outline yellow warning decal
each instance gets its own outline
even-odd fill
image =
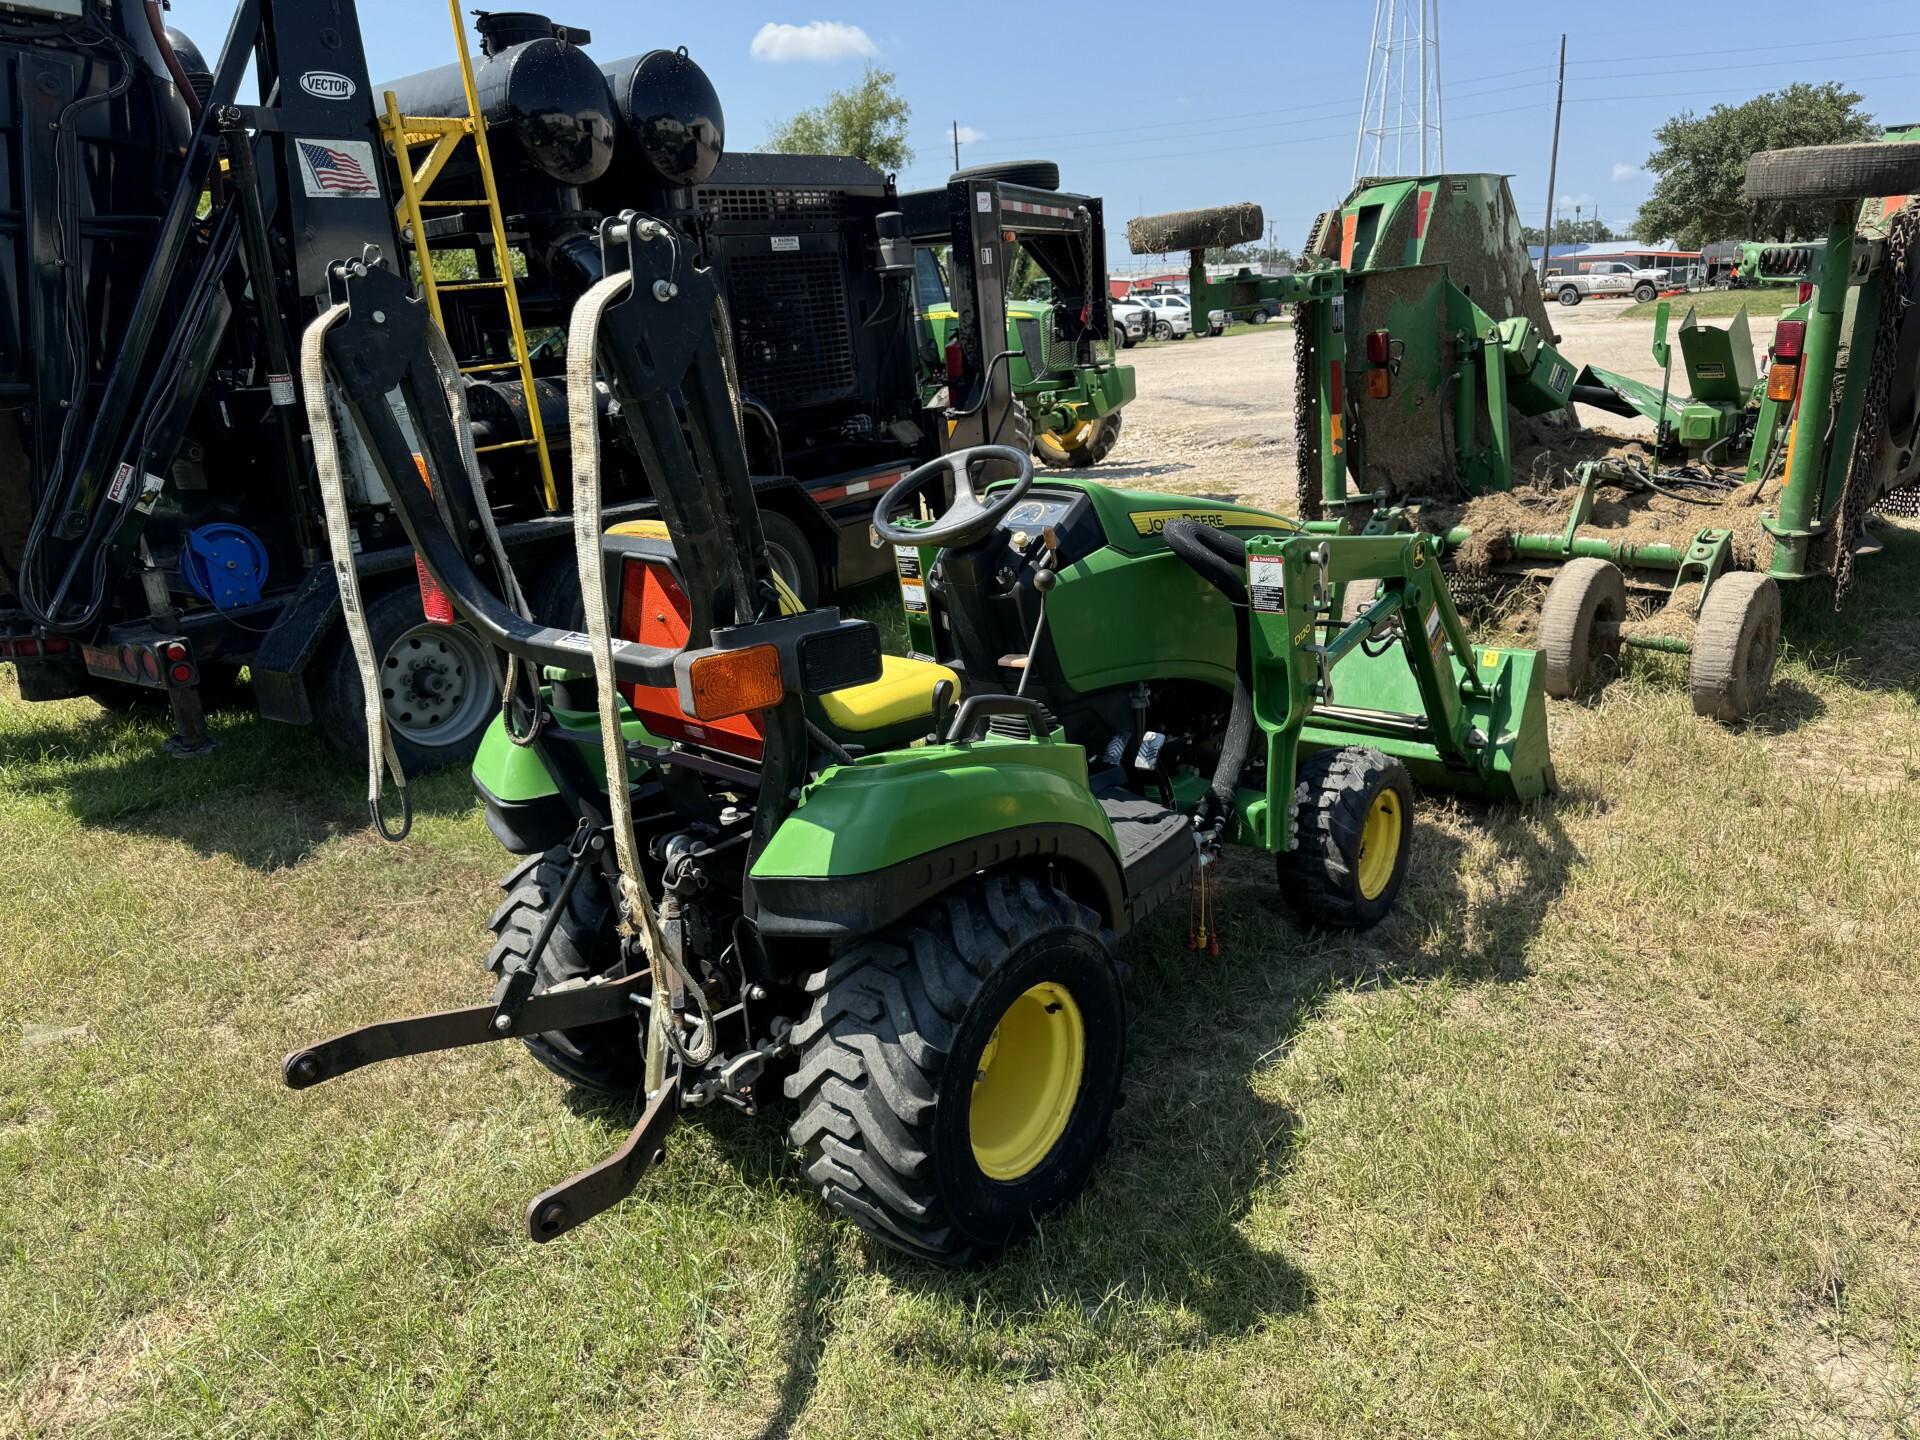
[[[1134,511],[1130,517],[1139,535],[1148,536],[1161,534],[1168,522],[1184,520],[1219,528],[1276,529],[1291,532],[1299,529],[1295,522],[1260,512],[1210,509]]]
[[[1483,668],[1493,668],[1498,666],[1503,658],[1501,652],[1497,650],[1484,650],[1481,654],[1481,664]]]

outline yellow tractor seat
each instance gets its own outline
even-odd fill
[[[874,750],[924,737],[930,730],[935,688],[942,679],[951,683],[957,698],[961,685],[954,670],[931,661],[888,655],[882,657],[882,674],[878,680],[810,698],[815,722],[837,739]]]

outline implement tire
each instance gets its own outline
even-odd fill
[[[1296,829],[1293,848],[1277,855],[1277,875],[1283,899],[1304,923],[1314,928],[1352,930],[1368,929],[1390,913],[1405,879],[1412,839],[1413,799],[1409,774],[1400,762],[1370,748],[1351,746],[1317,752],[1298,764],[1295,788]]]
[[[1565,564],[1550,585],[1542,607],[1539,628],[1540,645],[1545,661],[1545,690],[1550,697],[1565,699],[1573,696],[1587,687],[1595,658],[1618,654],[1617,630],[1603,633],[1600,626],[1621,624],[1626,618],[1626,594],[1623,573],[1611,562],[1593,557],[1578,557]]]
[[[639,1093],[644,1079],[641,1017],[522,1037],[524,1045],[540,1063],[566,1080],[594,1091],[630,1098]],[[613,907],[597,866],[580,878],[540,958],[533,993],[537,995],[564,984],[609,975],[619,967],[621,957]],[[499,882],[507,897],[489,922],[496,939],[486,963],[495,976],[524,965],[538,933],[559,894],[571,862],[566,844],[530,858]]]
[[[812,1004],[792,1033],[799,1061],[784,1090],[801,1107],[789,1136],[805,1153],[804,1171],[830,1208],[891,1248],[944,1265],[963,1265],[999,1252],[1082,1191],[1102,1151],[1118,1103],[1125,1042],[1125,1005],[1111,936],[1088,907],[1030,878],[991,874],[977,878],[876,935],[852,943],[804,982]]]
[[[1751,717],[1765,702],[1780,648],[1782,611],[1779,587],[1771,576],[1744,571],[1725,574],[1710,587],[1699,618],[1690,665],[1690,692],[1695,713],[1732,725]]]
[[[1745,181],[1746,198],[1753,201],[1839,201],[1871,197],[1907,195],[1920,190],[1920,142],[1864,143],[1801,147],[1760,152],[1748,158]]]
[[[972,166],[957,170],[950,175],[950,181],[972,180],[1004,182],[1035,189],[1058,190],[1060,185],[1060,172],[1057,162],[1043,160],[1022,160]]]
[[[1138,217],[1127,223],[1128,248],[1136,255],[1216,247],[1224,248],[1260,240],[1266,229],[1262,207],[1249,201],[1236,204]]]

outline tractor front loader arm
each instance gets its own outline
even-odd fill
[[[1536,651],[1474,645],[1453,604],[1432,536],[1341,536],[1255,537],[1246,547],[1255,719],[1265,739],[1268,776],[1291,777],[1301,750],[1360,743],[1402,759],[1418,782],[1496,800],[1528,800],[1551,790],[1543,680]],[[1255,843],[1272,850],[1287,848],[1293,822],[1291,795],[1240,791],[1241,822]]]

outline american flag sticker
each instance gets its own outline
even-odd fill
[[[380,192],[375,176],[373,149],[370,142],[339,140],[324,142],[296,138],[295,147],[307,196],[315,198],[379,198]]]

